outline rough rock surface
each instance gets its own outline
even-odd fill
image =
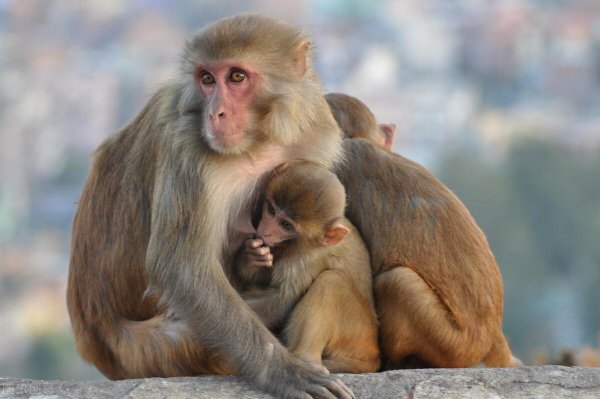
[[[575,398],[579,399],[600,398],[600,369],[573,367],[546,366],[542,367],[525,367],[514,369],[439,369],[391,371],[383,373],[359,375],[341,374],[340,378],[352,388],[357,398],[390,399],[450,399],[459,398],[476,399]],[[43,399],[58,398],[199,398],[203,399],[228,398],[273,398],[252,388],[250,384],[239,378],[207,376],[203,377],[162,379],[158,378],[110,382],[46,381],[0,378],[0,399],[13,397]]]

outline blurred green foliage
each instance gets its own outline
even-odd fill
[[[485,232],[501,268],[505,282],[505,330],[517,354],[527,359],[535,349],[541,347],[562,348],[566,346],[595,345],[600,325],[600,291],[597,286],[600,279],[600,159],[597,154],[542,140],[527,139],[514,145],[501,163],[489,162],[465,149],[449,151],[442,158],[437,169],[438,175],[464,202]]]
[[[99,372],[90,365],[85,364],[79,357],[75,349],[72,335],[65,333],[54,333],[52,334],[41,335],[34,338],[23,365],[22,369],[27,378],[40,379],[61,379],[94,380],[103,379]]]

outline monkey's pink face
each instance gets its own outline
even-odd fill
[[[267,246],[272,247],[279,245],[283,242],[297,237],[298,235],[293,223],[282,210],[281,210],[273,203],[271,199],[267,199],[263,205],[262,216],[257,229],[257,233]]]
[[[249,128],[250,118],[250,106],[255,93],[258,82],[258,74],[249,67],[232,61],[222,61],[198,65],[195,71],[194,76],[206,104],[205,115],[207,139],[213,148],[222,152],[234,152],[240,148],[244,147],[244,143],[249,140],[251,132]]]

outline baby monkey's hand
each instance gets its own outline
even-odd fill
[[[245,245],[245,252],[244,256],[245,262],[244,262],[247,267],[271,267],[273,263],[273,256],[270,251],[269,247],[265,245],[262,239],[256,236],[246,240]]]

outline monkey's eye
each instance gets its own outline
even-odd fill
[[[275,210],[271,203],[267,203],[268,212],[272,215],[275,215]]]
[[[238,83],[242,82],[246,78],[246,74],[244,71],[236,69],[235,69],[233,70],[232,70],[229,76],[229,80],[233,82]]]
[[[293,225],[287,221],[285,221],[285,220],[281,222],[281,226],[287,231],[292,231],[293,227]]]
[[[214,78],[210,73],[206,71],[202,71],[200,74],[200,80],[203,85],[211,85],[215,83],[215,79]]]

